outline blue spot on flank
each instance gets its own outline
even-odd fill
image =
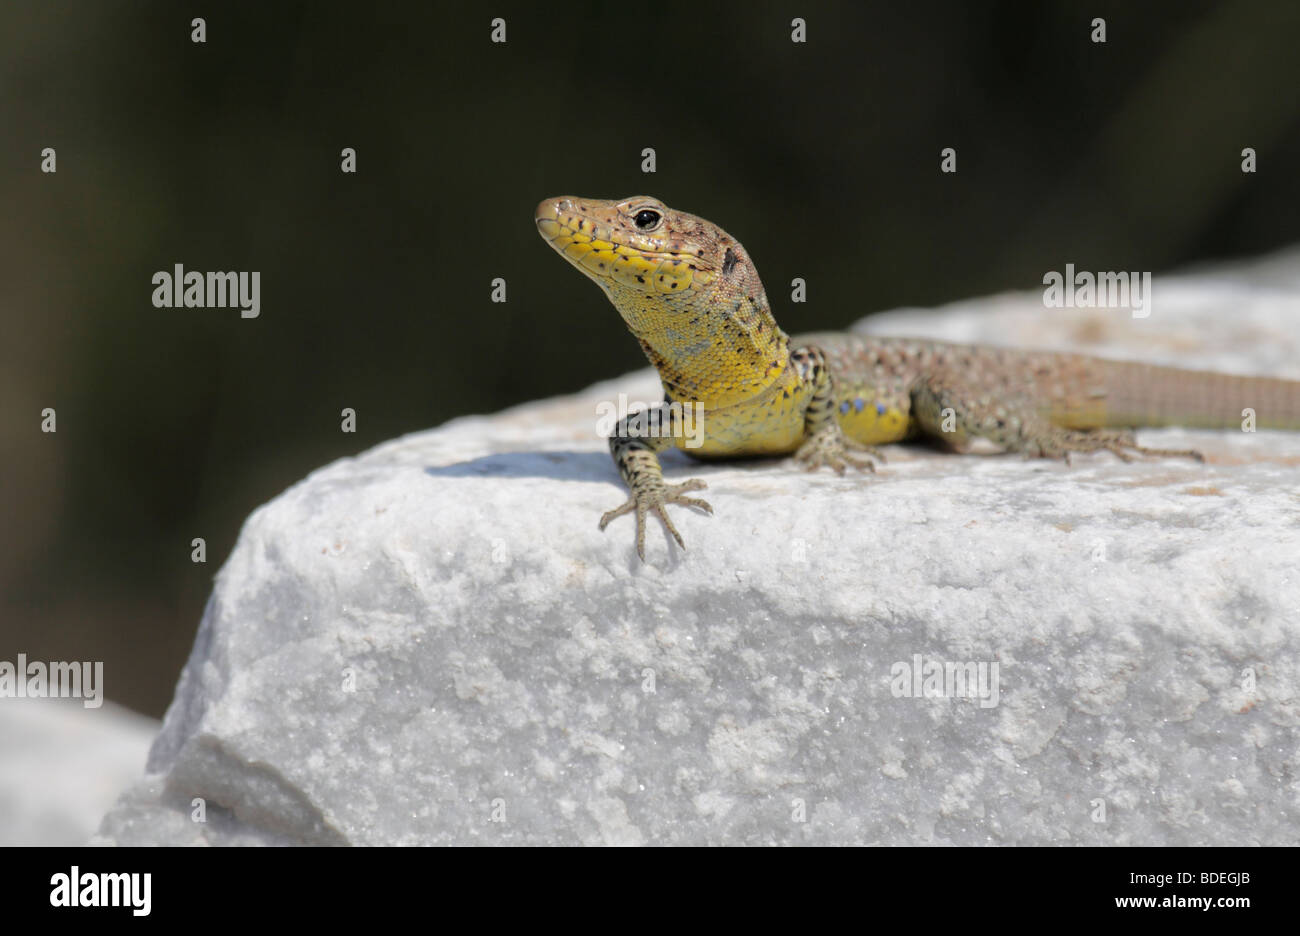
[[[879,415],[885,415],[887,408],[883,402],[876,402],[876,410]]]
[[[849,401],[845,401],[840,404],[839,410],[842,414],[846,414],[850,407]]]
[[[865,402],[862,398],[856,398],[853,402],[855,412],[860,412],[864,409]]]

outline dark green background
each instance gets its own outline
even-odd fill
[[[653,195],[717,221],[748,246],[787,331],[842,327],[876,310],[1038,285],[1046,269],[1162,270],[1201,259],[1257,254],[1300,239],[1300,12],[1294,2],[826,3],[655,3],[570,4],[9,2],[0,7],[0,389],[0,517],[0,658],[104,659],[108,697],[157,716],[165,709],[217,570],[249,512],[319,465],[455,416],[574,390],[645,364],[612,308],[537,238],[531,210],[544,195]],[[261,271],[262,316],[247,322],[231,310],[153,309],[150,277],[179,263],[191,269]],[[809,281],[807,305],[783,302],[793,275]],[[958,175],[938,173],[942,147],[958,149]],[[508,19],[508,44],[489,43],[491,16]],[[490,303],[490,281],[500,275],[509,282],[508,304]],[[1259,174],[1238,171],[1243,146],[1258,148]],[[342,147],[357,148],[359,174],[339,173]],[[791,17],[807,18],[809,43],[790,43]],[[191,564],[189,541],[207,538],[209,564]],[[190,17],[207,18],[207,44],[190,43]],[[58,149],[57,175],[38,172],[44,146]],[[1108,19],[1108,43],[1088,41],[1093,16]],[[58,434],[39,432],[40,410],[57,408]],[[358,410],[359,432],[339,432],[342,407]],[[640,150],[657,149],[658,173],[640,173]]]

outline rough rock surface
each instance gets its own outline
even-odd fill
[[[630,517],[597,532],[599,514],[625,498],[595,424],[599,400],[658,398],[649,370],[583,392],[410,435],[323,468],[252,514],[218,580],[145,776],[102,821],[100,842],[537,843],[1291,844],[1300,839],[1300,434],[1158,430],[1139,435],[1147,445],[1200,448],[1210,459],[1121,463],[1106,453],[1077,457],[1072,466],[1003,455],[956,457],[923,447],[892,446],[878,476],[807,475],[778,460],[701,466],[676,455],[664,459],[669,479],[705,478],[715,517],[675,510],[688,551],[675,551],[652,522],[645,565],[636,560]],[[875,318],[863,330],[1098,352],[1167,363],[1300,378],[1300,255],[1157,280],[1151,317],[1135,320],[1122,310],[1045,309],[1037,291]],[[896,674],[922,664],[998,664],[997,692],[980,701],[958,685],[908,695]],[[195,798],[204,800],[207,822],[192,821]]]

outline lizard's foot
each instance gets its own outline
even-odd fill
[[[697,508],[708,514],[713,512],[711,505],[702,499],[684,496],[686,492],[704,489],[708,486],[702,480],[693,479],[677,484],[664,484],[660,478],[633,489],[631,498],[619,507],[605,513],[598,524],[601,531],[613,520],[634,510],[636,514],[636,543],[638,557],[645,562],[645,520],[647,512],[654,513],[681,548],[685,549],[684,541],[664,509],[667,504],[677,504]]]
[[[1198,451],[1151,448],[1138,445],[1133,432],[1100,430],[1086,431],[1055,429],[1049,432],[1033,437],[1025,450],[1027,455],[1062,459],[1069,465],[1071,452],[1110,451],[1125,462],[1133,462],[1133,457],[1129,453],[1161,457],[1188,457],[1204,462],[1204,455]]]
[[[842,476],[849,465],[874,473],[875,467],[870,458],[886,461],[883,454],[876,449],[858,442],[844,435],[838,424],[833,424],[810,437],[794,454],[794,459],[803,465],[807,471],[813,471],[825,465],[830,467]],[[869,458],[857,457],[850,452],[865,452]]]

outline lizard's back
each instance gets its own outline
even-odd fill
[[[845,333],[819,333],[792,338],[795,344],[814,344],[823,349],[834,377],[841,424],[855,437],[872,444],[898,439],[915,430],[910,417],[914,382],[950,372],[974,399],[962,401],[982,408],[1031,410],[1054,425],[1074,429],[1178,425],[1203,428],[1226,428],[1240,426],[1245,408],[1255,411],[1257,427],[1300,430],[1300,383],[1278,378],[1243,376],[1105,359],[1084,355],[904,338],[877,338]]]

